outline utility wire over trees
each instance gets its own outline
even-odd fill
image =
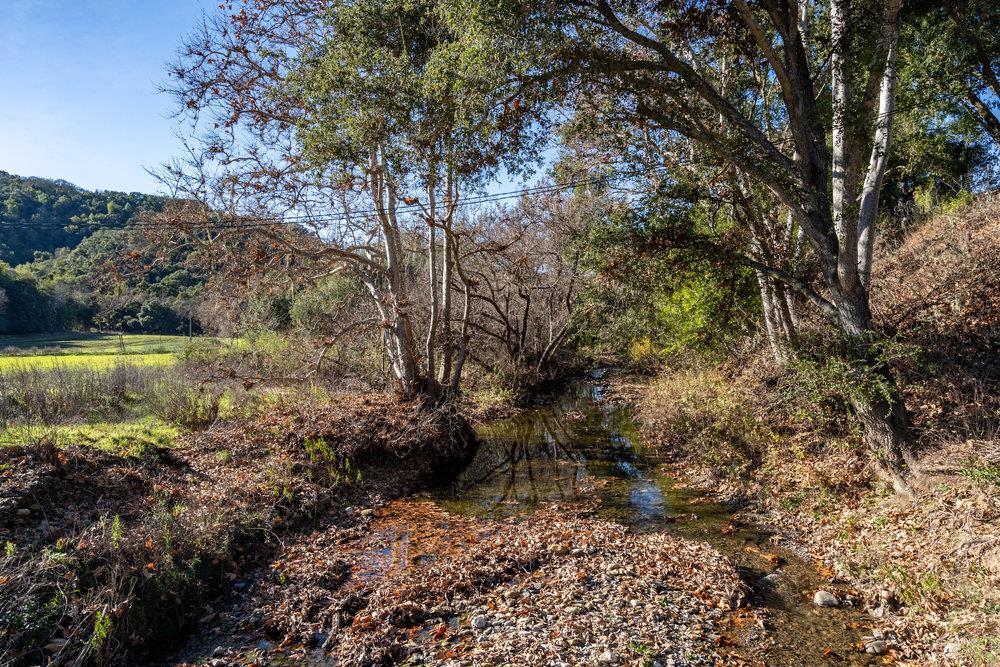
[[[455,56],[457,36],[436,3],[267,0],[258,3],[226,4],[221,15],[207,21],[182,50],[168,87],[181,105],[180,115],[199,139],[189,147],[187,158],[165,167],[160,176],[188,203],[174,207],[152,221],[189,242],[216,246],[218,261],[277,274],[345,275],[365,286],[396,387],[402,396],[446,400],[458,392],[474,332],[471,319],[478,306],[472,291],[479,284],[465,264],[483,261],[485,237],[458,211],[465,196],[474,197],[502,165],[510,174],[520,171],[520,159],[538,149],[539,137],[516,104],[496,103],[492,85],[463,75],[468,62]]]

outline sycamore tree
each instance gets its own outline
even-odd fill
[[[200,203],[176,208],[159,217],[190,240],[221,247],[230,265],[244,263],[278,275],[306,272],[315,277],[341,273],[365,285],[396,386],[402,396],[448,398],[458,390],[469,341],[469,284],[461,279],[461,232],[456,214],[463,198],[476,190],[502,165],[517,170],[511,157],[530,149],[533,137],[525,123],[508,130],[516,110],[492,103],[491,86],[461,75],[471,60],[456,56],[457,35],[434,1],[261,0],[226,4],[189,39],[172,68],[169,89],[178,100],[185,133],[193,137],[186,158],[171,163],[162,174],[180,196]]]
[[[858,376],[852,402],[879,470],[899,491],[908,488],[911,437],[905,406],[892,374],[880,353],[882,347],[869,302],[878,207],[895,115],[896,65],[902,15],[901,0],[795,2],[772,0],[697,3],[593,0],[484,2],[455,0],[455,15],[463,17],[468,31],[485,36],[500,48],[528,50],[534,57],[527,67],[519,54],[507,73],[511,94],[537,90],[532,100],[541,106],[553,91],[585,98],[602,97],[670,140],[681,137],[730,167],[751,192],[761,187],[787,214],[759,227],[775,247],[791,220],[793,237],[802,236],[816,262],[813,275],[794,275],[779,265],[756,261],[755,268],[811,303],[838,328],[851,351]],[[566,105],[564,100],[552,100],[550,108]]]
[[[789,280],[802,277],[805,245],[802,231],[778,200],[764,187],[695,142],[652,125],[633,111],[603,99],[578,99],[573,119],[560,127],[575,169],[601,173],[613,167],[607,178],[627,184],[622,202],[632,211],[628,218],[634,230],[633,255],[649,259],[652,253],[658,253],[658,270],[689,274],[693,265],[730,275],[741,270],[752,271],[756,279],[765,333],[775,359],[781,364],[791,359],[799,325],[799,300],[785,282],[774,277],[778,271]],[[739,291],[733,282],[733,296]]]

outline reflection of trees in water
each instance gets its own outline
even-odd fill
[[[458,479],[459,490],[482,489],[493,506],[512,502],[532,504],[549,499],[569,497],[576,493],[578,480],[586,473],[584,456],[573,448],[574,438],[573,422],[566,418],[564,410],[534,411],[526,415],[494,425],[484,436],[484,440],[475,458]]]
[[[518,417],[492,424],[481,433],[482,443],[476,456],[456,482],[458,495],[479,501],[487,513],[505,504],[531,504],[573,496],[578,492],[579,480],[589,473],[597,477],[638,479],[645,465],[635,446],[635,424],[620,408],[592,402],[589,392],[566,395],[550,408],[530,411]]]

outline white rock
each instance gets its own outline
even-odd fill
[[[813,601],[815,605],[822,607],[837,607],[840,605],[840,601],[836,595],[824,590],[818,590],[814,595]]]
[[[876,640],[868,643],[865,650],[867,654],[876,655],[885,655],[888,650],[888,645],[886,641],[882,640]]]
[[[479,629],[486,629],[489,625],[489,619],[484,615],[480,614],[475,616],[471,619],[471,623],[474,628]]]
[[[598,656],[598,661],[603,664],[614,664],[618,662],[618,658],[613,652],[609,651],[605,651]]]

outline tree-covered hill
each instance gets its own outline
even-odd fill
[[[0,171],[0,260],[13,266],[34,260],[35,252],[52,252],[59,248],[73,248],[97,229],[106,227],[121,228],[137,213],[144,210],[161,210],[166,198],[154,195],[108,191],[87,191],[65,181],[31,177],[23,177]]]

